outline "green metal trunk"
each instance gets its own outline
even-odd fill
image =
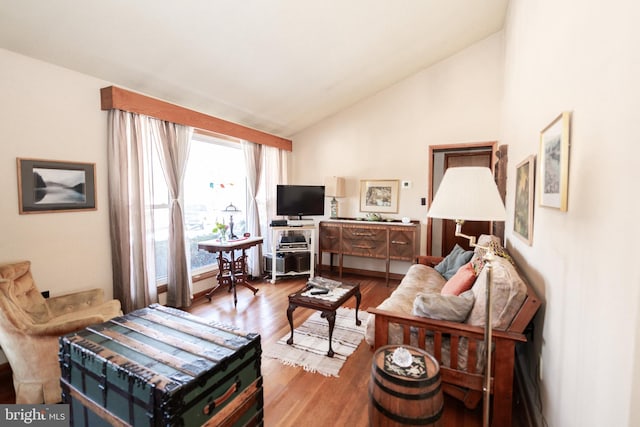
[[[120,425],[147,426],[229,426],[262,425],[263,392],[260,365],[261,358],[260,335],[252,333],[245,333],[229,326],[206,321],[183,311],[155,304],[145,308],[60,338],[60,360],[62,375],[63,402],[71,405],[71,425],[90,427]]]

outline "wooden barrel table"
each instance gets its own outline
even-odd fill
[[[369,388],[369,416],[370,426],[404,426],[408,425],[433,426],[443,426],[442,417],[444,406],[444,401],[441,386],[439,364],[430,354],[418,348],[407,346],[402,346],[411,353],[412,363],[407,367],[401,367],[393,362],[393,353],[399,346],[392,345],[379,348],[374,354],[372,364]]]

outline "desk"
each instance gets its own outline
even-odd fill
[[[219,240],[210,240],[199,242],[198,249],[213,253],[218,253],[218,258],[219,272],[217,278],[219,284],[206,294],[209,301],[213,292],[223,285],[229,285],[229,290],[233,290],[234,306],[237,306],[236,285],[244,286],[250,289],[255,295],[259,290],[249,284],[246,279],[246,250],[263,242],[263,237],[250,237],[236,240],[222,242]],[[235,257],[235,250],[242,250],[242,254],[237,260]],[[230,258],[223,257],[225,252],[230,253]]]

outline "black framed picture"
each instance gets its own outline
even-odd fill
[[[55,212],[63,212],[81,210],[96,210],[95,163],[86,163],[35,159],[17,158],[19,209],[20,214]]]

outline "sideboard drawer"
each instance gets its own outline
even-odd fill
[[[341,227],[320,223],[319,243],[320,251],[323,251],[337,253],[340,251],[340,237]]]
[[[365,227],[359,228],[343,227],[343,240],[363,241],[382,242],[382,243],[386,242],[386,229],[366,228]]]
[[[386,258],[387,254],[387,233],[386,229],[366,228],[359,228],[343,227],[343,241],[342,250],[345,255],[350,255],[363,256],[377,258]]]
[[[414,235],[415,234],[413,230],[390,230],[389,255],[390,259],[414,261],[415,257],[415,253],[414,242],[415,242]]]

